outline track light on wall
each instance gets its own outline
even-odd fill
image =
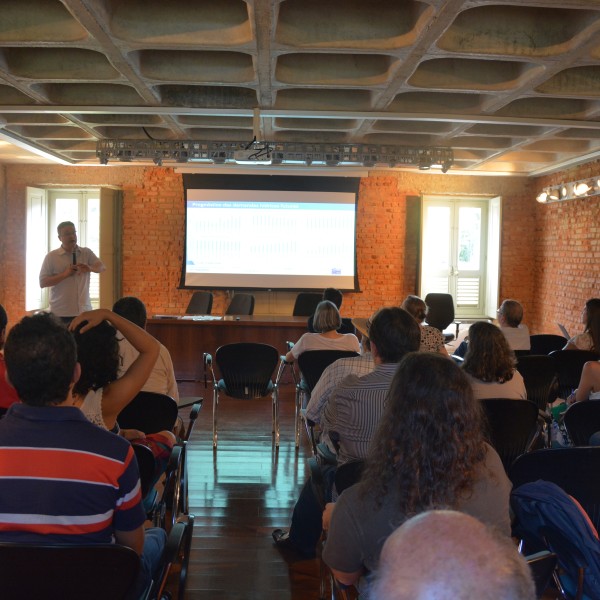
[[[593,178],[585,179],[572,182],[562,183],[558,185],[545,187],[535,198],[540,203],[547,203],[571,200],[586,197],[590,197],[600,195],[600,180],[597,176]]]

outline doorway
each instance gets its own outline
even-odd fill
[[[499,217],[500,203],[499,198],[492,199],[478,198],[472,199],[428,196],[423,198],[422,209],[422,233],[420,291],[422,297],[431,292],[452,294],[455,302],[455,317],[460,318],[482,318],[494,314],[497,306],[499,264]]]

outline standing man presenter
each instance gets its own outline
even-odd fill
[[[82,312],[92,309],[89,290],[90,284],[90,272],[99,273],[104,271],[106,267],[96,255],[88,248],[78,246],[75,225],[69,221],[63,221],[57,227],[58,237],[61,242],[61,246],[47,254],[42,265],[39,278],[41,288],[50,287],[50,311],[67,323]]]

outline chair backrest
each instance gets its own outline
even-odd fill
[[[230,303],[226,311],[226,315],[253,315],[255,300],[254,295],[241,293],[239,294],[235,294]]]
[[[515,488],[527,483],[540,479],[553,482],[560,487],[568,494],[577,499],[587,513],[597,529],[600,525],[600,479],[598,475],[600,471],[600,447],[573,447],[569,448],[544,449],[531,451],[517,458],[507,473]]]
[[[238,398],[255,398],[262,397],[268,394],[272,385],[271,378],[279,362],[279,353],[275,347],[265,344],[244,342],[227,344],[218,348],[215,355],[215,360],[222,379],[226,388],[226,394]]]
[[[531,346],[530,350],[533,355],[543,354],[547,355],[556,350],[561,350],[566,344],[568,340],[563,336],[552,334],[536,334],[530,336],[530,340]]]
[[[518,356],[517,369],[523,378],[527,394],[527,399],[535,402],[539,410],[545,411],[548,403],[552,402],[556,399],[558,392],[558,380],[556,366],[554,359],[547,355],[530,355],[526,356]]]
[[[186,314],[190,314],[207,315],[211,314],[213,299],[213,295],[211,292],[203,291],[199,291],[193,293],[186,310]]]
[[[560,398],[566,399],[572,391],[578,387],[584,364],[589,361],[597,361],[600,356],[594,352],[581,350],[557,350],[550,353],[556,363],[559,385],[558,394]]]
[[[558,562],[573,583],[579,581],[580,569],[583,574],[582,590],[591,598],[599,598],[600,582],[600,543],[597,532],[590,522],[588,517],[566,492],[554,483],[546,481],[535,481],[518,487],[511,493],[511,506],[516,517],[515,532],[518,536],[531,544],[543,544],[558,557]]]
[[[518,456],[525,453],[538,432],[538,406],[529,400],[519,400],[499,398],[480,400],[487,420],[487,430],[489,442],[497,451],[506,470]]]
[[[591,435],[600,431],[600,401],[596,400],[587,400],[589,401],[577,402],[570,406],[564,414],[564,423],[570,438],[575,446],[588,446]]]
[[[302,292],[297,295],[293,310],[293,316],[312,316],[317,306],[322,299],[322,294],[310,292]]]
[[[152,450],[147,446],[140,444],[132,443],[132,447],[137,460],[140,477],[142,499],[145,498],[150,490],[155,479],[156,462]]]
[[[141,391],[136,396],[119,414],[117,418],[120,427],[126,429],[137,429],[146,433],[155,433],[163,430],[167,430],[171,431],[175,425],[178,414],[178,409],[177,402],[171,397],[167,395],[158,393]]]
[[[428,293],[424,300],[427,307],[427,315],[426,319],[428,324],[442,331],[445,329],[454,321],[455,311],[453,298],[451,294],[443,293]]]
[[[324,370],[331,364],[340,358],[353,357],[359,356],[357,353],[350,351],[328,350],[312,350],[301,353],[298,359],[298,366],[304,382],[310,393],[321,376]]]
[[[119,600],[126,597],[136,579],[140,566],[140,559],[136,552],[130,548],[115,544],[89,545],[0,543],[0,574],[2,597],[23,600],[27,599],[96,600]]]

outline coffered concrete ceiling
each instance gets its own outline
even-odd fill
[[[284,142],[452,147],[455,171],[536,175],[600,155],[600,2],[596,0],[540,0],[507,2],[435,0],[2,0],[0,15],[0,138],[25,142],[73,164],[97,164],[96,143],[100,139],[161,140],[251,141],[258,125],[254,109],[259,108],[260,138],[272,142]],[[0,160],[17,163],[20,159],[4,155],[0,144]]]

